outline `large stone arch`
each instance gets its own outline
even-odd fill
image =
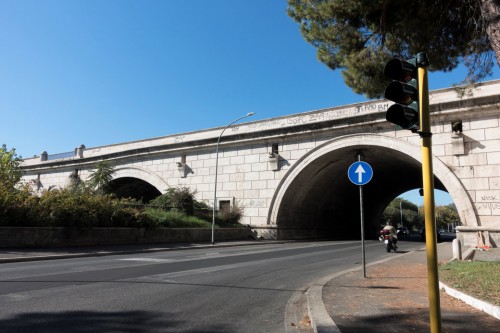
[[[356,187],[347,180],[347,169],[356,159],[357,154],[360,150],[374,170],[374,180],[364,186],[365,191],[376,203],[368,206],[368,219],[379,216],[388,203],[396,196],[408,189],[421,187],[421,147],[399,139],[376,134],[360,134],[338,137],[315,148],[298,160],[279,184],[271,203],[267,222],[278,226],[278,238],[307,238],[327,235],[326,229],[346,230],[346,225],[359,218],[359,198]],[[477,226],[477,218],[471,201],[466,191],[457,177],[442,161],[434,156],[433,167],[436,188],[448,191],[456,206],[463,224],[470,226]],[[339,222],[329,223],[339,217],[343,220]],[[352,225],[347,233],[353,234],[354,227]],[[329,195],[336,195],[337,199],[327,199]],[[324,224],[319,226],[314,224],[319,221]],[[337,207],[335,201],[341,202]],[[373,226],[377,221],[371,220]],[[358,216],[352,215],[355,210]]]

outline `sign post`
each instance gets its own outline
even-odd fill
[[[348,177],[350,181],[354,184],[359,186],[360,210],[361,232],[362,258],[363,273],[363,277],[366,278],[365,248],[364,243],[364,221],[363,198],[363,185],[367,184],[371,179],[373,175],[373,171],[371,167],[368,163],[361,161],[361,154],[358,154],[358,162],[353,163],[348,170]]]

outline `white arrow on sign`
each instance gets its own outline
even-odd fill
[[[356,173],[358,174],[358,183],[362,183],[363,179],[363,173],[367,173],[366,172],[360,163],[357,168],[355,172]]]

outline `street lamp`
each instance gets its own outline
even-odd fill
[[[221,132],[217,141],[216,150],[216,157],[215,172],[214,193],[213,212],[212,225],[211,244],[214,245],[215,243],[214,237],[215,223],[216,208],[217,202],[217,186],[218,164],[218,156],[219,146],[220,140],[225,130],[235,123],[244,118],[249,117],[255,114],[254,112],[250,112],[245,115],[233,121],[226,126]]]
[[[403,219],[402,206],[402,202],[403,198],[401,198],[400,201],[400,211],[401,223],[401,227],[403,227]]]

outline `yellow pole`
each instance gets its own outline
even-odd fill
[[[424,200],[424,211],[426,238],[429,301],[430,311],[430,333],[441,333],[441,320],[440,301],[437,256],[437,244],[436,235],[434,189],[432,159],[432,141],[430,123],[427,68],[419,66],[418,71],[419,104],[420,118],[420,126],[422,141],[422,169]]]

